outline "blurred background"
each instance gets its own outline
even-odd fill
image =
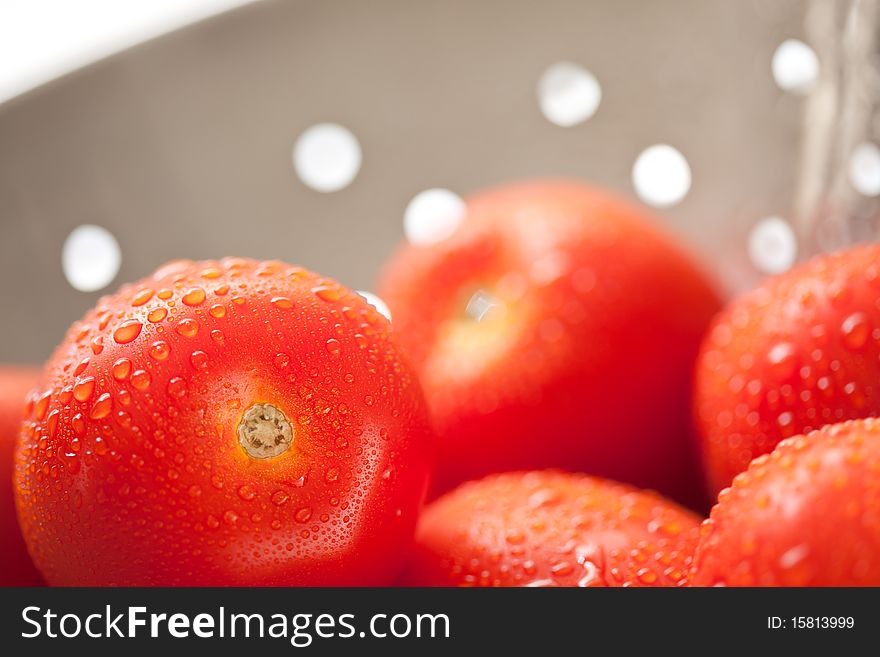
[[[536,176],[572,176],[594,181],[653,208],[661,222],[690,245],[733,293],[816,252],[873,236],[880,183],[880,151],[875,144],[877,4],[874,0],[678,0],[621,2],[613,0],[419,0],[328,1],[288,0],[0,0],[0,267],[3,313],[0,362],[41,362],[99,295],[145,275],[168,259],[232,255],[282,259],[315,269],[356,289],[369,290],[382,263],[402,239],[425,242],[443,238],[461,218],[461,196],[498,182]]]

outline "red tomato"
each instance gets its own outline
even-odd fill
[[[780,440],[838,421],[880,415],[880,246],[872,245],[820,257],[777,278],[732,303],[715,321],[702,346],[696,374],[695,405],[707,473],[714,492],[722,489],[757,456],[770,452]]]
[[[537,471],[496,475],[464,484],[431,504],[422,515],[417,533],[415,555],[405,578],[406,583],[419,586],[684,586],[699,531],[699,517],[653,493],[603,479],[554,471]]]
[[[656,489],[693,504],[701,501],[701,482],[693,447],[690,410],[692,369],[702,334],[720,305],[715,292],[690,257],[641,210],[600,190],[572,182],[533,182],[505,186],[480,193],[467,201],[467,217],[450,238],[428,246],[406,246],[390,261],[379,292],[389,304],[400,340],[416,363],[440,436],[440,453],[434,488],[441,492],[460,482],[497,471],[551,467],[580,470]]]
[[[20,531],[13,496],[12,478],[14,446],[20,430],[25,406],[25,398],[29,390],[37,383],[39,371],[31,368],[8,366],[1,366],[0,371],[0,466],[3,470],[0,483],[0,537],[4,562],[0,574],[0,586],[34,586],[43,585],[43,580],[32,563]]]
[[[17,457],[17,497],[25,536],[34,558],[51,584],[70,585],[377,585],[392,581],[409,546],[429,474],[433,445],[419,384],[395,347],[388,322],[360,297],[333,281],[282,263],[227,259],[217,262],[176,262],[104,299],[72,329],[47,366],[47,377],[32,401]]]
[[[705,521],[694,561],[692,584],[698,586],[880,586],[880,420],[866,419],[828,426],[814,433],[785,440],[770,454],[756,458],[746,471],[735,478],[731,488],[722,491],[709,519]]]

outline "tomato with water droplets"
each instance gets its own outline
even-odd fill
[[[58,414],[48,410],[48,400],[44,390],[34,389],[39,377],[39,371],[33,368],[10,366],[1,366],[0,371],[0,469],[0,541],[2,545],[3,565],[0,569],[0,586],[36,586],[44,584],[29,555],[19,527],[13,495],[12,485],[14,448],[18,437],[25,412],[29,415],[36,413],[44,418],[47,435],[57,430]]]
[[[16,458],[16,496],[25,537],[37,564],[50,583],[64,585],[379,585],[393,581],[409,547],[427,483],[434,445],[419,384],[397,347],[389,323],[358,295],[331,280],[285,264],[229,258],[216,262],[173,261],[148,278],[100,300],[96,309],[75,324],[46,367],[39,392],[28,408]]]
[[[707,476],[715,494],[724,487],[756,457],[769,452],[783,439],[820,428],[828,424],[880,414],[880,246],[869,245],[821,256],[768,281],[757,289],[732,302],[714,321],[702,344],[696,371],[694,408]]]
[[[417,366],[439,434],[439,455],[433,488],[438,494],[461,482],[498,471],[555,467],[580,470],[654,489],[694,505],[705,505],[690,419],[692,369],[701,338],[721,301],[696,261],[647,212],[601,190],[573,182],[516,183],[481,192],[466,200],[466,215],[453,235],[437,243],[404,246],[389,263],[378,291],[389,305],[397,333]]]
[[[535,471],[495,475],[462,485],[429,505],[419,522],[413,559],[403,579],[408,585],[422,586],[571,586],[590,587],[621,586],[685,586],[699,530],[699,517],[657,494],[600,478],[554,471]]]
[[[703,525],[694,561],[690,584],[699,586],[880,586],[880,420],[871,418],[830,425],[812,433],[783,440],[771,453],[760,456],[721,493],[717,504]]]

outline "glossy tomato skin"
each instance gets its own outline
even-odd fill
[[[723,491],[708,520],[704,522],[694,562],[692,586],[880,586],[880,420],[866,419],[830,425],[808,435],[790,438],[781,442],[771,454],[760,456]]]
[[[467,200],[467,216],[452,237],[430,246],[405,245],[388,265],[378,290],[392,310],[396,331],[417,366],[441,442],[433,489],[440,493],[465,480],[498,471],[552,467],[584,471],[660,490],[682,501],[700,505],[702,497],[690,415],[692,370],[700,340],[720,302],[713,287],[687,254],[641,210],[600,190],[575,182],[551,181],[513,184],[481,192]],[[465,309],[473,299],[481,313],[480,289],[495,303],[480,321],[470,318]]]
[[[699,517],[654,493],[599,478],[556,471],[535,471],[494,475],[461,486],[430,504],[420,520],[412,564],[407,571],[404,583],[417,586],[685,586],[699,530]]]
[[[12,480],[14,447],[17,439],[25,410],[27,393],[36,385],[40,371],[34,368],[16,366],[0,366],[0,467],[2,471],[0,478],[0,538],[2,542],[3,567],[0,571],[0,586],[39,586],[44,584],[29,555],[19,527],[14,501]]]
[[[429,474],[433,443],[419,385],[396,347],[387,321],[360,297],[335,282],[286,264],[227,258],[218,262],[176,262],[100,301],[96,308],[73,326],[49,363],[22,434],[16,462],[17,503],[25,537],[38,565],[52,585],[375,585],[392,582],[410,542]],[[285,415],[293,435],[289,449],[271,458],[252,458],[240,442],[237,428],[254,404],[271,404]]]
[[[773,279],[734,302],[717,317],[702,346],[696,371],[695,413],[700,432],[703,457],[711,488],[715,493],[729,484],[735,475],[745,469],[753,458],[771,451],[780,440],[840,421],[878,415],[880,406],[880,246],[870,245],[822,256]]]

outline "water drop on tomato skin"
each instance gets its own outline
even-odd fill
[[[118,381],[126,381],[130,376],[132,369],[132,363],[130,359],[124,357],[117,360],[113,365],[111,371],[113,378]]]
[[[181,377],[173,377],[168,381],[167,391],[169,395],[180,398],[186,395],[187,391],[187,385],[185,380]]]
[[[167,359],[170,354],[171,349],[168,343],[164,341],[156,341],[149,347],[149,354],[155,361],[163,361]]]
[[[328,353],[334,356],[338,356],[342,350],[341,343],[337,340],[333,338],[326,341],[326,349]]]
[[[222,304],[215,304],[211,306],[209,312],[212,317],[220,319],[226,316],[226,307]]]
[[[124,322],[115,330],[113,335],[114,341],[118,344],[126,344],[131,342],[139,336],[143,328],[143,324],[137,320],[129,320]]]
[[[190,362],[193,368],[197,370],[207,370],[209,363],[209,358],[206,352],[200,350],[196,350],[190,354]]]
[[[79,402],[84,402],[90,398],[94,392],[96,383],[95,378],[91,376],[87,376],[77,381],[73,387],[73,398]]]
[[[139,369],[131,374],[131,385],[136,389],[140,391],[144,391],[148,389],[152,381],[152,376],[145,370]]]
[[[155,292],[152,288],[144,288],[137,293],[133,298],[131,304],[133,307],[137,307],[142,306],[145,304],[154,296]]]
[[[164,307],[160,307],[153,310],[149,313],[147,317],[148,321],[155,324],[160,322],[164,320],[168,314],[168,310]]]
[[[185,318],[179,322],[175,329],[178,334],[187,337],[193,337],[197,335],[199,328],[198,322],[189,318]]]
[[[98,397],[90,412],[90,419],[95,420],[104,418],[108,416],[112,410],[113,402],[110,393],[105,392]]]
[[[858,312],[848,316],[841,324],[841,332],[844,344],[850,350],[858,350],[865,346],[870,333],[870,327],[867,315],[863,312]]]
[[[187,291],[182,298],[183,303],[188,306],[197,306],[203,303],[206,298],[206,293],[204,289],[200,287],[196,287]]]

